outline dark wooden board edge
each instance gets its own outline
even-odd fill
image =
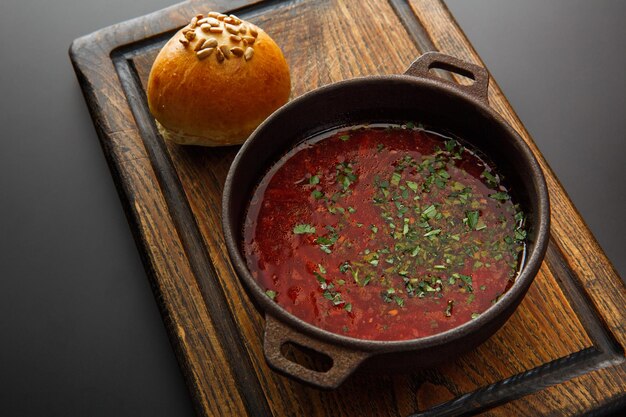
[[[182,187],[151,120],[135,111],[145,105],[141,98],[141,91],[135,91],[138,82],[126,55],[119,48],[125,49],[127,53],[149,40],[171,31],[179,25],[169,20],[170,11],[186,9],[197,3],[209,8],[205,2],[188,1],[155,13],[103,29],[74,42],[70,50],[70,55],[108,162],[147,271],[156,297],[160,300],[154,267],[146,255],[150,249],[142,239],[139,232],[140,225],[132,208],[131,197],[128,192],[109,138],[111,133],[102,122],[99,92],[94,89],[83,69],[90,64],[96,55],[99,60],[109,58],[113,63],[119,78],[117,87],[123,89],[141,133],[146,149],[146,156],[150,158],[176,226],[182,230],[181,236],[189,236],[184,244],[195,273],[209,277],[202,282],[214,282],[214,271],[203,247],[202,240],[188,205],[183,197]],[[613,360],[623,361],[623,352],[597,319],[597,313],[587,311],[585,323],[599,349],[587,349],[468,394],[417,415],[458,415],[459,405],[464,412],[481,412],[500,403],[534,391],[540,387],[530,388],[536,378],[550,379],[550,386],[595,368],[599,363],[606,363],[607,355]],[[433,44],[405,2],[398,0],[390,0],[392,6],[421,50],[435,50]],[[579,298],[574,300],[576,306],[585,305],[581,291],[559,250],[552,243],[549,255],[551,259],[567,271],[564,288],[571,295],[574,290]],[[243,397],[249,399],[247,407],[251,415],[270,415],[266,402],[250,393]],[[131,30],[142,24],[146,27],[152,27],[156,22],[160,32],[138,34]],[[166,305],[159,303],[168,333],[175,332],[169,320],[170,315]],[[240,335],[230,322],[222,330],[222,335],[227,334],[234,342]],[[179,349],[175,338],[171,337],[172,344],[184,371],[187,358]],[[212,8],[224,10],[242,8],[225,2],[213,2]],[[245,382],[247,373],[251,376],[247,365],[235,372]],[[248,9],[254,5],[244,2],[234,2]],[[218,306],[215,311],[222,318],[223,306]],[[216,293],[212,289],[203,289],[203,295]],[[510,395],[498,396],[498,391],[506,391]],[[481,404],[469,410],[465,406],[472,404]],[[263,392],[259,389],[253,389],[257,394]],[[92,40],[99,42],[95,48]],[[281,2],[272,1],[270,6]],[[102,38],[109,41],[102,44]],[[130,79],[135,81],[124,85]]]
[[[168,335],[194,403],[197,415],[207,415],[194,376],[190,370],[189,358],[181,348],[177,325],[172,320],[172,315],[169,306],[164,303],[154,265],[149,255],[151,249],[149,243],[144,239],[138,214],[133,204],[133,197],[123,173],[122,165],[127,162],[116,154],[111,136],[132,126],[113,126],[103,117],[109,97],[103,93],[100,87],[109,83],[104,78],[110,77],[115,81],[107,86],[122,94],[125,94],[119,75],[119,70],[115,68],[115,51],[124,46],[145,42],[184,24],[185,20],[175,22],[170,15],[175,11],[186,16],[192,13],[195,7],[218,9],[226,9],[230,5],[247,5],[252,2],[235,1],[207,2],[193,0],[183,2],[141,17],[107,27],[73,41],[68,51],[99,139],[113,178],[154,294]],[[248,377],[254,375],[249,364],[244,363],[249,357],[245,354],[230,361],[242,383],[237,385],[246,401],[245,405],[249,415],[271,415],[266,399],[262,395],[262,390],[257,387],[260,381]],[[89,67],[99,63],[106,63],[110,68],[101,68],[101,72],[93,74]],[[170,165],[169,175],[165,181],[179,181]],[[232,327],[233,331],[225,330],[233,337],[240,338],[238,331]],[[178,209],[182,212],[190,209],[183,203]],[[150,153],[146,147],[144,156],[150,159]],[[218,317],[232,317],[222,311]],[[241,339],[231,345],[242,346]],[[203,281],[218,282],[210,278]],[[216,274],[210,267],[209,274]],[[101,83],[95,78],[102,76]],[[143,31],[135,30],[142,27]]]
[[[211,316],[221,318],[215,321],[216,329],[225,345],[229,347],[226,351],[230,366],[236,379],[249,414],[271,415],[270,408],[265,398],[259,381],[254,375],[254,368],[245,349],[245,341],[234,320],[227,302],[227,297],[217,278],[217,273],[210,259],[194,217],[185,196],[185,192],[154,121],[147,109],[147,101],[136,71],[127,56],[113,52],[112,58],[119,77],[153,166],[176,228],[179,233],[185,252],[198,283],[206,306]]]

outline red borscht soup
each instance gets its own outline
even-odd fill
[[[266,294],[288,312],[309,323],[331,332],[360,339],[377,340],[406,340],[428,336],[454,328],[477,317],[491,306],[512,284],[523,262],[525,236],[524,217],[492,163],[459,140],[408,123],[404,125],[376,125],[343,129],[307,140],[279,160],[264,177],[254,192],[245,220],[243,248],[249,269]]]

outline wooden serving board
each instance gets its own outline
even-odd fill
[[[293,98],[327,83],[363,75],[401,73],[419,54],[434,49],[482,65],[481,60],[440,0],[190,1],[94,33],[74,41],[70,54],[173,344],[199,415],[302,416],[444,416],[481,414],[499,416],[579,415],[589,412],[605,412],[626,405],[625,321],[626,289],[494,80],[490,80],[489,102],[529,143],[547,176],[552,206],[551,240],[545,262],[522,304],[506,325],[478,349],[438,368],[404,375],[355,375],[338,390],[323,392],[297,383],[271,372],[265,362],[262,350],[264,319],[252,306],[229,263],[220,226],[221,193],[227,170],[238,148],[181,147],[163,141],[146,106],[145,87],[152,62],[164,42],[193,15],[211,10],[234,13],[266,29],[282,48],[292,70]]]

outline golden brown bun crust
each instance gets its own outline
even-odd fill
[[[231,33],[225,30],[221,33],[210,33],[198,26],[191,30],[187,27],[176,33],[161,50],[154,63],[149,77],[147,93],[150,111],[160,124],[160,128],[167,138],[179,143],[212,146],[228,145],[242,143],[263,120],[288,100],[291,86],[288,65],[279,47],[264,31],[247,22],[242,22],[249,29],[244,36],[250,36],[250,32],[257,34],[253,44],[246,44],[242,41],[231,40]],[[230,53],[228,58],[219,63],[217,48],[205,59],[200,59],[195,51],[197,44],[209,38],[215,38],[219,45],[228,45],[227,49],[239,47],[245,50],[249,47],[253,48],[253,55],[250,59]],[[186,45],[180,42],[185,30],[196,35],[187,34],[187,38],[192,38]]]

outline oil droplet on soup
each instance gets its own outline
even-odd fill
[[[408,124],[403,126],[355,127],[305,141],[278,161],[260,182],[249,205],[244,230],[243,248],[250,271],[269,297],[289,312],[305,321],[328,331],[360,339],[379,340],[406,340],[432,335],[458,326],[477,317],[491,306],[512,285],[523,257],[525,240],[524,217],[493,165],[454,139]]]

